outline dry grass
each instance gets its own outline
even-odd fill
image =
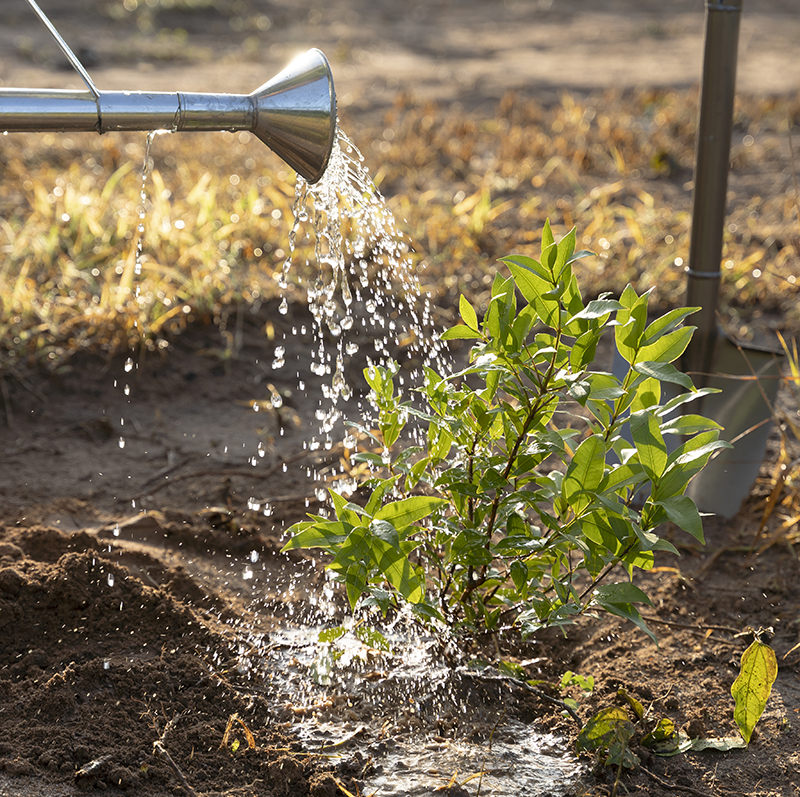
[[[507,96],[492,118],[444,117],[433,109],[404,107],[402,103],[386,120],[386,131],[372,136],[382,191],[396,198],[397,209],[431,263],[433,282],[445,281],[454,296],[459,289],[478,294],[489,280],[495,257],[514,251],[536,254],[541,223],[548,216],[561,234],[576,224],[584,245],[600,254],[598,259],[587,261],[581,278],[587,292],[620,291],[629,280],[640,289],[655,288],[654,303],[663,307],[682,303],[685,286],[684,265],[688,258],[697,93],[653,92],[627,97],[608,94],[581,101],[568,94],[551,110]],[[788,141],[789,124],[797,135],[800,124],[800,102],[750,99],[738,104],[729,190],[731,197],[725,256],[725,284],[721,298],[723,311],[737,328],[770,313],[792,330],[800,323],[796,300],[800,289],[800,239]]]
[[[0,153],[0,369],[26,361],[62,368],[76,351],[89,349],[111,353],[132,346],[161,347],[191,319],[215,320],[223,328],[232,307],[274,298],[291,226],[294,179],[284,165],[248,134],[163,135],[154,140],[144,206],[141,274],[136,274],[145,136],[7,135]],[[427,268],[421,279],[447,310],[462,290],[480,305],[488,289],[498,256],[514,251],[536,253],[542,221],[550,216],[557,234],[576,224],[584,245],[599,254],[585,261],[580,277],[588,293],[620,289],[630,280],[641,290],[652,286],[654,309],[682,303],[688,250],[696,92],[652,92],[632,96],[602,95],[583,100],[567,94],[551,109],[509,95],[490,116],[449,113],[401,97],[378,129],[365,129],[345,120],[343,127],[363,150],[378,183]],[[721,308],[730,326],[748,337],[756,326],[795,334],[800,325],[800,240],[788,132],[799,133],[800,101],[751,98],[738,103]],[[295,270],[295,283],[307,279],[314,264]],[[296,262],[314,258],[302,251]]]

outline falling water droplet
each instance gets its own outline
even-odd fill
[[[109,572],[107,575],[107,582],[109,587],[113,587],[115,582],[115,577],[113,573]]]

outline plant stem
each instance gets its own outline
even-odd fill
[[[599,574],[580,596],[579,600],[581,601],[598,586],[632,549],[636,542],[634,539],[627,547],[624,551]]]

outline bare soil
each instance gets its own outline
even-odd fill
[[[34,370],[3,376],[0,440],[0,795],[69,795],[89,791],[135,794],[315,795],[358,794],[386,766],[409,767],[390,756],[392,745],[407,740],[443,751],[467,738],[478,746],[470,771],[429,770],[419,793],[476,794],[477,779],[456,786],[481,769],[482,751],[512,722],[562,735],[566,750],[578,729],[550,703],[499,680],[459,688],[410,712],[407,690],[392,683],[392,660],[372,652],[360,675],[387,696],[382,706],[344,680],[313,688],[310,668],[286,632],[342,619],[338,601],[320,610],[326,579],[311,557],[280,555],[284,530],[317,503],[313,477],[341,464],[341,445],[313,450],[307,445],[320,395],[319,379],[308,371],[311,341],[295,331],[309,320],[300,305],[282,317],[272,305],[240,309],[236,356],[224,358],[223,330],[199,322],[171,343],[168,352],[139,359],[82,355],[60,376]],[[111,3],[41,1],[64,36],[94,53],[93,77],[102,88],[252,89],[280,67],[292,49],[314,45],[333,52],[341,105],[354,114],[377,115],[400,89],[474,107],[492,102],[508,88],[536,91],[650,84],[692,85],[700,71],[703,4],[642,2],[542,2],[382,3],[246,3],[156,14],[140,40],[135,16],[114,21],[106,13]],[[676,534],[681,560],[666,560],[647,578],[660,645],[608,618],[520,644],[501,639],[503,654],[525,663],[530,676],[556,682],[567,669],[596,677],[595,693],[579,703],[582,718],[616,700],[620,688],[699,737],[734,735],[730,690],[750,629],[771,628],[780,667],[772,698],[748,749],[655,758],[640,750],[644,767],[624,776],[617,794],[790,796],[800,793],[800,651],[800,607],[800,563],[788,539],[795,526],[769,521],[759,542],[776,541],[757,556],[752,554],[770,481],[768,463],[752,497],[732,522],[708,519],[703,550]],[[751,91],[797,91],[798,18],[790,0],[746,4],[740,79]],[[0,10],[0,80],[7,85],[78,86],[72,72],[55,71],[56,53],[17,0]],[[168,61],[146,56],[160,29],[189,31],[188,45]],[[569,787],[576,794],[610,795],[616,772],[589,768]],[[233,18],[255,25],[263,15],[271,27],[258,35],[272,45],[247,56],[248,31],[235,30]],[[251,408],[275,390],[285,397],[281,411]],[[276,342],[287,346],[285,367],[271,368]],[[272,342],[263,333],[268,319],[279,333]],[[484,784],[480,794],[508,792]],[[329,737],[308,735],[314,724]]]

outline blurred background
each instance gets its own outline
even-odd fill
[[[491,280],[496,257],[516,251],[536,254],[541,224],[548,216],[560,234],[577,224],[581,244],[600,253],[581,277],[588,293],[621,289],[630,280],[641,290],[654,286],[653,305],[663,308],[683,302],[699,82],[702,69],[704,4],[701,0],[442,0],[398,3],[387,0],[333,0],[324,3],[281,0],[42,0],[41,6],[102,89],[251,92],[307,47],[321,47],[332,63],[342,127],[364,153],[366,165],[401,223],[445,322],[460,290],[480,304]],[[182,323],[171,314],[178,301],[212,317],[232,303],[274,297],[291,227],[294,174],[246,133],[161,136],[153,142],[141,258],[144,269],[138,301],[129,299],[145,135],[9,134],[0,150],[0,244],[2,248],[3,356],[10,363],[29,356],[58,364],[74,345],[113,348],[139,340],[151,347]],[[800,131],[800,20],[794,0],[744,0],[722,300],[725,322],[744,339],[775,329],[791,332],[800,325],[797,277],[800,236],[791,143]],[[0,9],[0,84],[19,87],[81,88],[83,84],[24,0],[5,0]]]

